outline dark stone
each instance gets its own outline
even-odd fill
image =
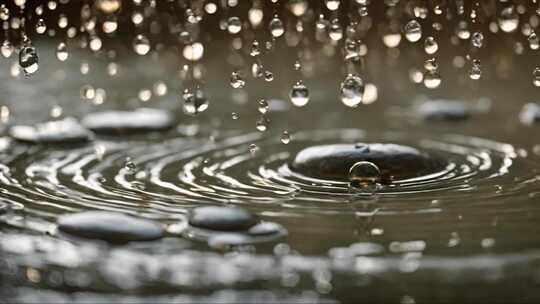
[[[276,223],[270,222],[261,222],[251,227],[248,232],[250,235],[263,236],[277,234],[286,232],[285,228],[282,226]]]
[[[162,227],[158,224],[149,220],[141,219],[119,213],[100,211],[88,211],[80,213],[61,216],[58,220],[58,229],[63,232],[79,237],[103,240],[112,243],[117,243],[121,244],[133,241],[149,241],[158,239],[163,237],[164,231]]]
[[[469,118],[471,114],[471,110],[466,103],[460,101],[444,100],[434,100],[425,102],[416,107],[416,111],[419,116],[426,120],[435,121],[461,121],[465,120]]]
[[[132,111],[110,111],[91,113],[85,116],[82,121],[83,125],[97,133],[102,134],[116,135],[123,134],[130,134],[157,131],[162,131],[170,129],[174,126],[175,121],[173,116],[170,112],[162,110],[146,108],[142,108]]]
[[[362,161],[366,161],[374,163],[381,170],[381,183],[388,183],[395,180],[411,178],[439,171],[445,168],[447,164],[443,160],[431,157],[411,147],[393,144],[372,143],[370,144],[340,144],[317,146],[307,148],[299,152],[296,156],[292,164],[292,169],[304,175],[324,179],[343,181],[348,181],[349,170],[356,163]]]
[[[65,119],[36,124],[32,126],[28,125],[18,125],[10,127],[8,132],[11,137],[19,141],[40,144],[84,143],[94,138],[93,133],[81,125],[73,118],[65,118]]]
[[[210,206],[206,207],[201,207],[193,209],[190,214],[189,220],[189,224],[195,227],[219,231],[243,231],[247,230],[258,223],[258,219],[256,216],[241,208],[235,207],[225,207]]]
[[[528,125],[540,122],[540,105],[536,103],[528,103],[523,106],[523,107],[520,113],[520,119],[523,124],[527,124]]]

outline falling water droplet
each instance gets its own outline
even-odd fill
[[[283,23],[279,18],[278,16],[274,16],[270,22],[269,25],[269,29],[272,36],[276,38],[281,36],[283,35],[285,31]]]
[[[442,79],[439,73],[435,70],[433,71],[427,71],[424,75],[424,83],[425,87],[430,89],[434,89],[439,87],[442,81]]]
[[[68,59],[69,55],[66,44],[63,42],[61,42],[58,46],[56,50],[56,56],[59,61],[65,61]]]
[[[230,34],[235,34],[239,33],[242,29],[242,22],[238,17],[234,16],[229,18],[227,24],[227,29]]]
[[[208,108],[209,104],[208,100],[205,95],[203,91],[198,87],[193,90],[186,89],[183,93],[182,97],[184,101],[184,105],[183,108],[185,113],[189,115],[196,115],[199,113],[203,112]]]
[[[257,130],[261,132],[265,132],[267,130],[268,126],[268,122],[269,122],[267,118],[263,116],[261,116],[259,120],[256,122],[256,126]]]
[[[43,19],[39,19],[36,23],[35,28],[36,33],[41,34],[45,33],[45,32],[47,28],[46,24]]]
[[[532,32],[529,36],[528,38],[529,46],[531,50],[538,50],[540,46],[540,39],[535,32]]]
[[[19,54],[19,64],[26,76],[30,76],[34,74],[39,68],[38,61],[39,61],[37,53],[35,48],[31,46],[24,46],[21,50]]]
[[[288,131],[286,129],[284,132],[283,130],[282,136],[281,134],[280,141],[284,144],[289,144],[291,140],[291,137]]]
[[[3,57],[6,58],[10,58],[12,55],[14,51],[14,48],[12,44],[8,40],[4,40],[0,48],[0,51]]]
[[[536,67],[533,71],[533,83],[536,87],[540,87],[540,67]]]
[[[253,157],[254,156],[255,156],[259,150],[259,148],[255,143],[254,145],[253,143],[249,145],[249,151]]]
[[[264,72],[264,77],[265,81],[270,82],[274,80],[274,76],[272,72],[267,70],[267,71]]]
[[[469,74],[470,79],[475,80],[481,79],[480,78],[482,73],[481,68],[480,60],[476,59],[475,58],[472,62],[472,64]]]
[[[480,32],[474,32],[471,38],[471,43],[474,47],[479,48],[481,48],[483,44],[484,37],[482,33]]]
[[[236,89],[241,88],[242,88],[245,86],[245,82],[239,73],[240,72],[233,71],[231,74],[230,83],[232,87]]]
[[[405,25],[404,30],[406,39],[411,42],[416,42],[420,40],[422,36],[422,30],[421,26],[419,22],[413,19],[414,20],[411,20]]]
[[[235,120],[239,119],[239,114],[236,112],[232,112],[231,115],[232,119]]]
[[[135,38],[133,42],[133,46],[134,50],[137,54],[142,56],[147,54],[150,50],[150,42],[147,37],[141,34],[140,34],[135,37]]]
[[[426,38],[424,44],[424,49],[426,53],[431,55],[432,54],[436,53],[438,50],[438,45],[437,41],[432,37],[430,36]]]
[[[340,88],[340,92],[341,100],[346,106],[351,107],[355,107],[362,102],[364,90],[364,84],[362,79],[357,75],[349,74],[341,84]]]
[[[513,5],[505,7],[501,10],[498,19],[498,24],[501,30],[507,33],[509,33],[514,31],[518,28],[519,22],[519,17]]]
[[[258,103],[258,111],[262,114],[264,114],[268,112],[269,107],[268,102],[264,99],[260,99]]]
[[[302,107],[306,105],[309,101],[309,91],[302,81],[300,80],[293,86],[290,92],[290,97],[291,101],[294,105],[298,107]]]

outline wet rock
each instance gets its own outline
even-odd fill
[[[65,118],[65,119],[36,124],[37,125],[20,125],[12,126],[7,133],[13,138],[19,141],[41,144],[83,143],[93,139],[93,133],[78,123],[78,121],[73,118]]]
[[[393,180],[412,178],[439,171],[445,168],[446,162],[440,159],[434,158],[422,153],[415,148],[394,144],[373,143],[369,144],[340,144],[317,146],[307,148],[299,152],[296,156],[292,164],[292,169],[304,175],[318,178],[342,181],[348,181],[349,170],[355,163],[365,161],[375,164],[379,169],[381,173],[381,183],[388,183]]]
[[[164,230],[159,224],[148,220],[132,217],[125,214],[101,211],[89,211],[80,213],[61,216],[58,220],[58,229],[63,232],[80,237],[102,240],[113,243],[125,243],[133,241],[147,241],[159,239],[164,236]]]
[[[471,110],[467,104],[463,102],[459,101],[445,100],[434,100],[422,103],[416,107],[416,113],[422,118],[426,120],[433,121],[461,121],[465,120],[469,118],[471,114]]]
[[[520,113],[520,121],[524,124],[530,125],[531,124],[540,122],[540,105],[536,103],[529,103],[524,105]]]
[[[235,207],[225,207],[210,206],[206,207],[201,207],[193,209],[190,214],[189,220],[189,224],[195,227],[219,231],[243,231],[247,230],[258,223],[258,218],[249,212],[241,208]]]
[[[248,232],[251,235],[261,236],[277,234],[283,233],[287,233],[284,227],[276,223],[270,222],[262,222],[260,223],[255,225],[250,228]]]
[[[118,135],[119,134],[130,134],[157,131],[162,131],[170,129],[174,126],[175,121],[173,115],[167,111],[147,108],[143,108],[132,111],[109,111],[93,113],[86,115],[83,119],[81,124],[97,133],[102,134]]]

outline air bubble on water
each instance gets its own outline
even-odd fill
[[[474,34],[473,32],[471,39],[471,43],[474,47],[479,48],[481,48],[483,45],[484,36],[483,35],[481,32],[475,32]]]
[[[69,55],[66,44],[63,42],[61,42],[57,47],[56,52],[56,56],[59,61],[65,61],[68,59]]]
[[[185,89],[182,95],[182,100],[183,98],[184,104],[183,109],[186,114],[191,115],[196,115],[199,113],[203,112],[208,108],[209,104],[208,100],[205,95],[202,89],[197,87],[193,90]]]
[[[309,101],[310,96],[309,95],[309,91],[303,82],[303,81],[299,80],[295,85],[294,84],[290,92],[289,96],[292,103],[294,105],[298,107],[302,107],[306,105]]]
[[[216,13],[218,8],[216,4],[212,2],[209,2],[205,4],[204,8],[206,13],[210,15],[214,14]]]
[[[277,38],[283,35],[285,31],[285,29],[283,23],[276,14],[271,20],[269,24],[269,28],[270,32],[273,37]]]
[[[361,161],[354,164],[349,170],[348,177],[350,186],[356,188],[362,188],[375,185],[381,183],[381,171],[374,163],[366,161]]]
[[[439,87],[442,81],[442,79],[439,73],[435,70],[436,71],[426,71],[424,75],[423,80],[425,87],[429,89],[434,89]]]
[[[150,43],[149,39],[145,36],[141,34],[140,34],[135,37],[135,38],[133,42],[133,48],[134,50],[137,54],[142,56],[147,54],[150,50]]]
[[[497,21],[498,21],[499,28],[503,31],[507,33],[510,33],[514,31],[518,28],[519,22],[519,17],[514,6],[510,5],[502,9],[499,14]]]
[[[227,22],[227,29],[230,34],[238,34],[242,29],[242,22],[239,17],[234,16],[232,17],[230,17]]]
[[[406,39],[410,42],[416,42],[420,40],[422,36],[422,30],[421,26],[419,22],[413,19],[408,22],[404,27],[404,31]]]
[[[269,109],[269,105],[267,101],[264,99],[260,99],[258,103],[258,111],[262,114],[263,114],[267,113]]]
[[[540,87],[540,67],[536,67],[533,71],[533,82],[534,86],[539,87]]]
[[[472,64],[469,74],[470,79],[475,80],[481,79],[480,78],[482,73],[480,61],[481,60],[475,59],[472,62]]]
[[[364,92],[364,83],[361,77],[353,74],[349,74],[341,84],[340,87],[340,96],[342,103],[349,107],[355,107],[359,105],[362,101]]]
[[[14,47],[9,40],[5,40],[2,43],[1,47],[0,45],[0,52],[4,58],[10,58],[12,55],[14,51]]]
[[[245,82],[244,80],[239,73],[240,72],[234,71],[231,74],[230,83],[231,87],[235,88],[236,89],[242,88],[245,86]]]
[[[281,137],[280,136],[280,141],[284,144],[289,144],[291,140],[291,136],[287,130],[285,130],[284,132],[283,130]]]
[[[26,46],[22,47],[19,54],[19,64],[21,68],[26,76],[30,76],[37,72],[39,68],[38,60],[39,61],[36,49],[32,46]]]
[[[438,44],[434,37],[429,36],[429,37],[426,38],[424,42],[424,49],[426,53],[431,55],[432,54],[436,53],[438,50]]]

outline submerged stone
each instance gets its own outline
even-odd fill
[[[11,137],[19,141],[40,144],[52,144],[75,143],[82,143],[93,139],[93,133],[81,125],[78,121],[73,118],[65,118],[65,119],[41,123],[34,125],[18,125],[10,127],[8,132]]]
[[[461,121],[465,120],[469,118],[471,114],[471,110],[467,104],[463,102],[459,101],[447,100],[435,100],[431,101],[428,101],[421,104],[416,107],[416,111],[418,115],[422,118],[426,120],[435,121]]]
[[[195,227],[219,231],[245,231],[257,224],[259,221],[257,217],[251,213],[239,207],[225,207],[210,206],[206,207],[200,207],[192,210],[189,217],[189,224]]]
[[[359,162],[370,162],[377,166],[380,171],[380,179],[381,183],[388,183],[394,180],[398,180],[416,177],[440,171],[446,167],[446,162],[442,160],[427,155],[414,148],[395,144],[373,143],[369,144],[339,144],[316,146],[307,148],[299,152],[296,156],[292,164],[292,169],[304,175],[317,178],[349,182],[349,173],[352,166]]]
[[[162,110],[146,108],[142,108],[132,111],[109,111],[92,113],[85,116],[82,121],[83,125],[97,133],[104,134],[110,134],[114,135],[121,134],[127,134],[148,132],[157,131],[162,131],[170,129],[174,126],[175,121],[173,116],[170,112]]]
[[[80,213],[61,216],[58,220],[58,229],[63,232],[79,237],[103,240],[112,243],[125,243],[133,241],[149,241],[158,239],[163,237],[164,231],[162,227],[158,224],[149,220],[141,219],[119,213],[100,211],[89,211]]]
[[[523,124],[527,124],[528,125],[540,122],[540,105],[536,103],[528,103],[523,106],[523,107],[520,113],[520,120]]]

